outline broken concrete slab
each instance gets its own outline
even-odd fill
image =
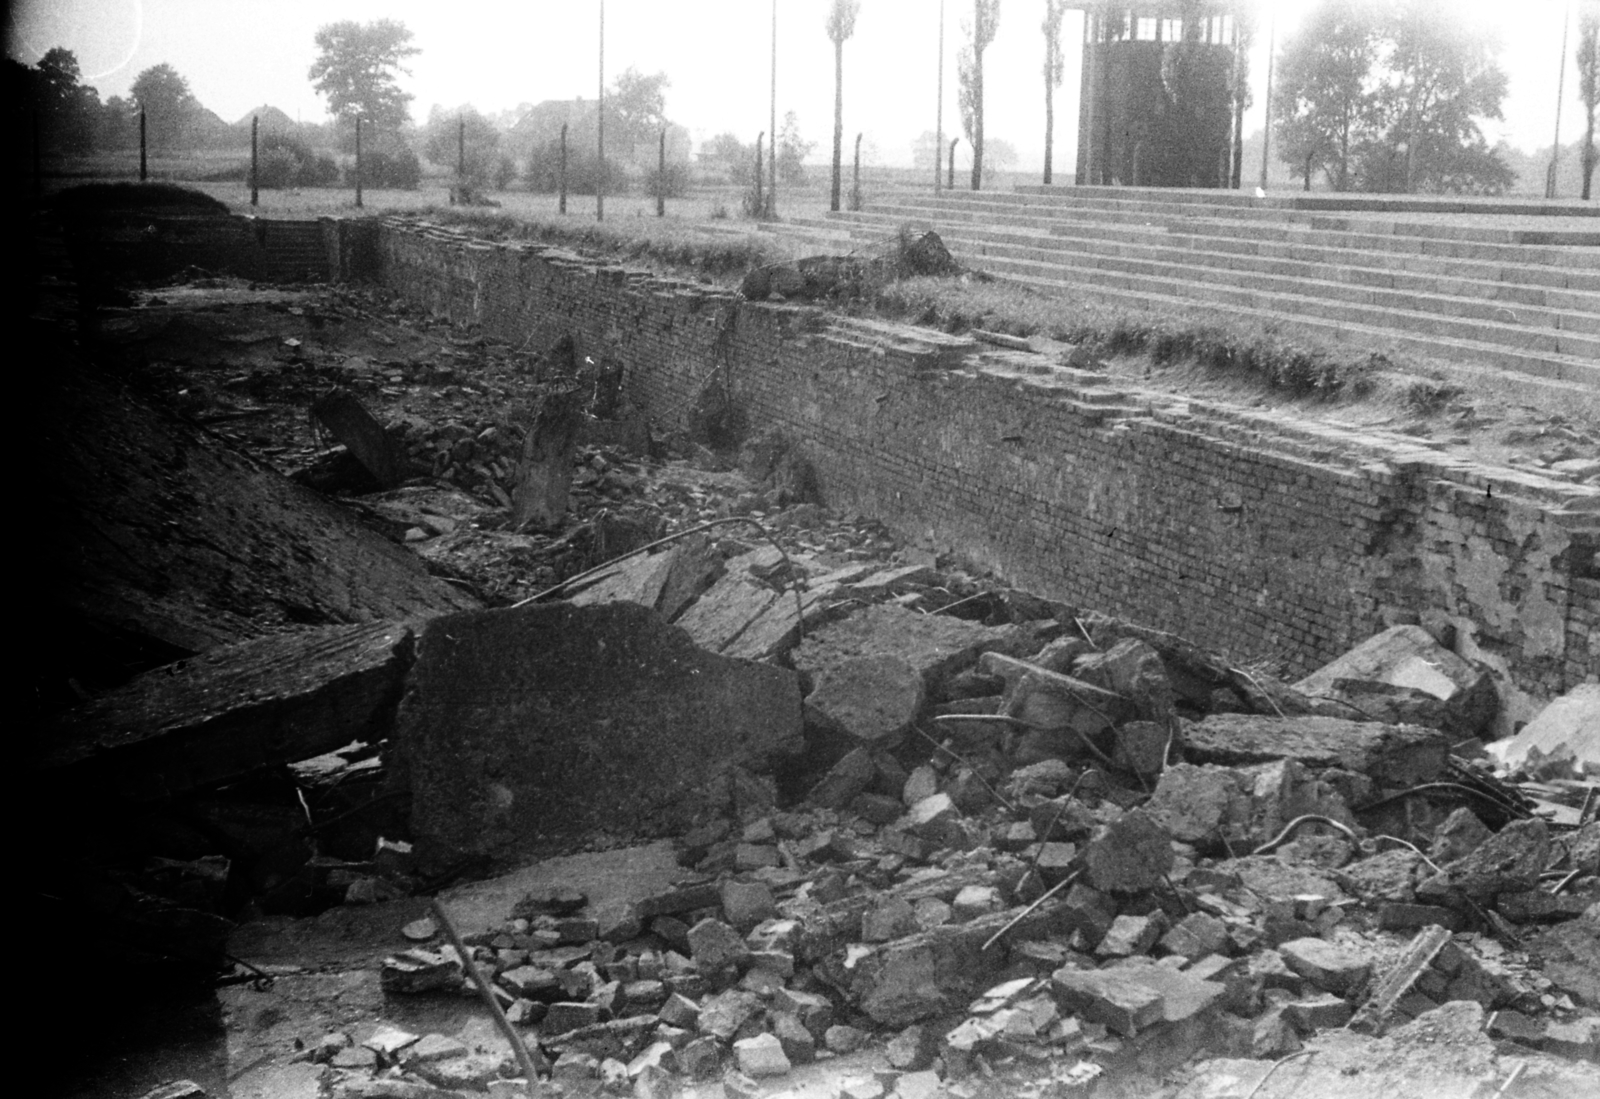
[[[947,616],[921,614],[893,604],[877,604],[815,630],[794,652],[794,667],[815,682],[829,669],[867,657],[894,657],[911,666],[922,678],[931,698],[942,697],[943,684],[951,675],[975,663],[980,653],[990,651],[1018,652],[1023,646],[1024,632],[1015,627],[988,627]]]
[[[676,623],[690,634],[699,645],[712,652],[727,652],[743,634],[779,600],[781,593],[761,581],[756,572],[778,566],[783,558],[775,547],[764,547],[728,560],[723,574],[678,616]]]
[[[401,780],[409,782],[420,864],[438,867],[465,856],[505,857],[533,847],[543,838],[601,828],[613,833],[657,834],[687,823],[691,814],[729,796],[716,790],[736,767],[761,769],[797,750],[802,744],[798,681],[791,671],[707,654],[682,631],[643,607],[619,603],[593,608],[535,605],[436,619],[424,631],[396,724]]]
[[[1137,893],[1151,890],[1164,880],[1172,868],[1174,858],[1170,836],[1143,810],[1132,810],[1109,825],[1088,844],[1084,856],[1088,884],[1098,891],[1116,893]]]
[[[1373,693],[1362,689],[1361,684],[1372,683],[1421,691],[1443,703],[1444,728],[1461,737],[1475,736],[1485,730],[1498,712],[1499,700],[1490,674],[1443,646],[1420,625],[1398,625],[1373,636],[1292,686],[1312,698],[1324,698],[1354,706],[1360,711],[1362,701]]]
[[[1099,970],[1089,970],[1068,966],[1055,971],[1051,979],[1051,990],[1063,1013],[1078,1015],[1087,1021],[1100,1024],[1125,1037],[1132,1037],[1141,1030],[1163,1020],[1164,1008],[1162,994],[1121,967]]]
[[[1278,947],[1278,952],[1290,969],[1304,977],[1324,991],[1340,995],[1352,994],[1365,982],[1371,971],[1371,964],[1351,950],[1318,938],[1303,938],[1284,943]]]
[[[1287,717],[1235,714],[1213,714],[1199,722],[1184,722],[1184,752],[1190,761],[1234,766],[1292,759],[1310,769],[1338,768],[1370,776],[1386,787],[1407,787],[1439,779],[1449,756],[1450,740],[1444,733],[1415,726],[1387,725],[1314,715]]]
[[[1504,768],[1513,770],[1534,768],[1567,761],[1566,766],[1592,778],[1600,774],[1600,684],[1590,683],[1580,685],[1550,703],[1527,725],[1510,738],[1489,744],[1488,751]]]
[[[981,666],[985,671],[1003,678],[1007,684],[999,712],[1017,720],[1032,732],[1047,755],[1075,754],[1082,750],[1081,738],[1104,732],[1134,715],[1131,701],[1098,685],[1040,667],[1029,662],[994,652],[983,655]]]
[[[393,488],[402,478],[403,459],[397,454],[393,442],[384,427],[354,394],[341,387],[336,387],[313,402],[310,412],[314,419],[328,429],[383,489]]]
[[[47,625],[40,656],[50,676],[92,684],[121,682],[135,669],[296,627],[400,621],[477,607],[477,599],[428,574],[418,556],[363,525],[349,510],[233,450],[224,439],[185,421],[70,357],[46,373],[47,383],[31,409],[42,431],[59,442],[43,475],[36,552],[44,570],[35,580],[45,598],[38,618]]]
[[[804,699],[808,716],[814,725],[846,738],[846,742],[874,748],[892,749],[916,721],[926,701],[925,678],[911,665],[897,656],[878,654],[832,664],[818,674],[815,689]]]
[[[1087,654],[1076,661],[1073,668],[1074,675],[1104,688],[1130,701],[1141,718],[1165,727],[1174,716],[1175,694],[1160,656],[1152,646],[1139,638],[1123,638],[1106,651]]]
[[[1441,867],[1441,873],[1422,878],[1417,887],[1417,896],[1425,900],[1463,896],[1474,902],[1487,903],[1503,892],[1523,892],[1537,887],[1540,875],[1550,862],[1551,842],[1548,827],[1542,819],[1532,818],[1511,823],[1463,857]]]
[[[53,748],[40,764],[47,779],[54,774],[135,800],[154,800],[222,783],[260,770],[330,752],[357,740],[376,741],[387,736],[411,660],[414,636],[407,625],[385,624],[325,627],[224,646],[138,676],[121,687],[61,715],[52,733]]]
[[[966,1004],[981,990],[991,986],[1005,964],[1007,952],[1000,943],[986,950],[983,944],[1014,919],[1021,918],[1009,933],[1021,941],[1066,931],[1061,904],[1049,900],[1026,915],[1020,909],[983,916],[966,923],[944,925],[885,944],[857,961],[849,976],[849,989],[863,1012],[882,1025],[905,1026]]]

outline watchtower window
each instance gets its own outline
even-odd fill
[[[1137,40],[1144,41],[1157,40],[1158,26],[1158,20],[1152,17],[1140,17],[1137,21],[1136,36]]]

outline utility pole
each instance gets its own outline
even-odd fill
[[[763,215],[765,210],[763,194],[764,161],[763,156],[763,141],[766,136],[764,132],[758,135],[755,150],[754,178],[755,182],[755,196],[753,216],[759,218]]]
[[[565,215],[567,211],[568,182],[567,177],[568,153],[568,123],[564,122],[561,128],[559,174],[559,213]]]
[[[1570,23],[1570,6],[1564,5],[1563,12],[1563,29],[1560,62],[1558,72],[1558,87],[1555,117],[1555,130],[1551,161],[1547,172],[1546,199],[1554,199],[1557,195],[1558,168],[1560,153],[1560,131],[1565,69]]]
[[[250,174],[251,190],[251,207],[259,207],[258,143],[259,116],[252,116],[251,137],[251,170]]]
[[[944,0],[940,0],[937,71],[936,138],[934,149],[933,166],[934,184],[936,194],[941,190],[940,152],[943,148],[942,115],[945,12]]]
[[[464,136],[465,130],[464,115],[458,115],[458,179],[459,185],[464,186],[465,182],[465,143]]]
[[[853,184],[851,206],[851,210],[860,210],[861,206],[860,175],[860,161],[862,133],[858,133],[854,145],[854,157]]]
[[[776,74],[777,52],[777,1],[772,0],[771,19],[772,25],[770,131],[772,140],[769,146],[769,156],[770,178],[768,194],[769,216],[777,218],[777,173],[776,162],[778,139],[778,133],[776,123]]]
[[[954,190],[954,157],[955,149],[961,138],[957,137],[952,139],[949,145],[949,176],[947,182],[947,189]]]
[[[141,105],[139,120],[140,153],[139,170],[139,178],[142,183],[148,180],[147,156],[147,142],[146,111]]]
[[[1267,78],[1264,111],[1263,145],[1259,187],[1262,192],[1267,190],[1272,100],[1272,89],[1274,70],[1275,38],[1275,14],[1270,17]]]
[[[603,221],[604,209],[605,158],[604,143],[604,0],[599,1],[599,69],[597,106],[598,164],[596,180],[596,221]]]
[[[355,120],[356,132],[355,159],[355,206],[360,209],[363,205],[362,180],[362,156],[361,133],[361,119],[358,115]]]
[[[665,211],[666,179],[666,155],[665,130],[661,129],[659,137],[658,170],[657,179],[657,217],[664,217]]]

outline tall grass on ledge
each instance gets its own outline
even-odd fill
[[[997,282],[984,284],[961,280],[918,278],[889,283],[877,293],[875,304],[882,314],[955,333],[976,327],[1026,337],[1038,335],[1088,348],[1101,357],[1145,355],[1157,366],[1193,363],[1208,370],[1245,377],[1297,397],[1317,399],[1365,395],[1372,390],[1374,373],[1386,365],[1384,357],[1361,351],[1336,351],[1299,336],[1291,340],[1265,324],[1248,319],[1219,323],[1212,311],[1119,306]]]
[[[615,223],[548,220],[492,211],[430,206],[416,213],[442,225],[461,227],[485,238],[504,241],[524,240],[568,246],[593,256],[622,261],[644,261],[721,278],[741,276],[750,268],[788,258],[768,239],[752,234],[736,234],[710,229],[701,229],[676,221],[657,222],[651,219],[628,219]]]

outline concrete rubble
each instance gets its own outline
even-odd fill
[[[1017,590],[930,547],[904,544],[866,517],[827,510],[795,449],[769,434],[732,453],[550,406],[512,351],[451,333],[422,350],[337,355],[296,345],[245,373],[258,389],[297,373],[350,386],[386,420],[381,440],[342,397],[346,448],[274,455],[297,472],[208,456],[220,484],[262,486],[275,523],[296,499],[342,491],[328,567],[273,558],[283,589],[267,621],[131,581],[111,567],[83,592],[118,590],[123,624],[169,656],[56,715],[63,734],[44,772],[65,786],[94,779],[117,833],[105,909],[139,930],[145,960],[188,942],[202,971],[224,974],[228,1039],[255,1057],[228,1074],[231,1094],[329,1099],[523,1095],[930,1097],[1404,1094],[1406,1080],[1483,1096],[1578,1095],[1600,1066],[1600,840],[1588,686],[1557,702],[1519,737],[1484,745],[1497,713],[1493,678],[1419,626],[1396,626],[1292,686],[1160,632]],[[538,1069],[533,1081],[477,996],[476,970]],[[465,931],[459,952],[421,902],[436,895]],[[368,563],[382,582],[381,598],[340,593]],[[186,1079],[148,1093],[171,1099],[208,1094]],[[139,403],[141,431],[183,435]],[[343,320],[372,317],[373,304],[351,295]]]

